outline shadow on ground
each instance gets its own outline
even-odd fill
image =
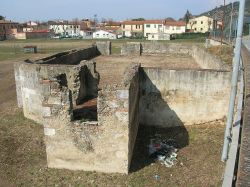
[[[174,97],[174,95],[169,94],[164,90],[159,90],[158,85],[154,84],[145,71],[141,68],[140,75],[140,108],[139,106],[140,114],[140,120],[141,124],[139,126],[138,132],[133,153],[132,161],[131,163],[130,172],[134,172],[139,170],[151,164],[154,160],[149,158],[148,147],[150,143],[150,139],[154,138],[156,135],[160,135],[163,140],[171,139],[175,140],[178,146],[177,148],[181,149],[189,145],[189,136],[188,132],[183,123],[176,112],[171,108],[163,97]]]

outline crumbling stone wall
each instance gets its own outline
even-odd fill
[[[94,70],[94,63],[83,64],[85,63],[74,66],[66,65],[49,65],[32,64],[24,62],[22,63],[15,63],[15,74],[18,105],[19,107],[23,107],[25,117],[32,119],[42,124],[45,117],[50,117],[54,115],[58,115],[59,110],[67,110],[70,119],[72,116],[72,106],[77,104],[87,96],[94,96],[97,94],[97,90],[98,76]]]
[[[98,109],[98,122],[86,122],[76,121],[70,122],[66,120],[61,121],[56,118],[46,123],[46,129],[55,133],[47,133],[45,140],[49,167],[60,168],[64,168],[76,170],[79,169],[93,171],[128,173],[134,145],[139,123],[139,117],[138,113],[139,109],[139,65],[133,65],[127,69],[124,79],[120,85],[111,85],[104,88],[98,92],[98,101],[97,105]]]

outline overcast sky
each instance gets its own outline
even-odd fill
[[[98,18],[98,19],[107,18],[112,18],[115,20],[122,20],[140,17],[148,19],[153,19],[171,17],[178,19],[184,15],[187,9],[193,14],[198,14],[223,4],[223,0],[0,0],[0,14],[11,20],[23,22],[22,21],[36,20],[43,21],[54,19],[62,19],[85,18],[93,18],[96,13]],[[227,4],[232,0],[226,0]]]

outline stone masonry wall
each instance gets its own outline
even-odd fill
[[[81,169],[87,171],[115,172],[122,173],[128,173],[139,122],[138,112],[139,102],[139,66],[136,65],[128,68],[123,81],[121,85],[111,85],[104,88],[98,92],[98,123],[77,121],[71,123],[66,120],[61,121],[55,118],[51,121],[46,123],[46,129],[51,129],[49,130],[54,133],[48,133],[45,138],[48,164],[49,167],[58,168],[65,168],[75,170]]]
[[[72,112],[71,105],[76,104],[80,100],[87,96],[92,95],[97,92],[97,82],[94,88],[95,83],[90,87],[84,83],[88,81],[88,80],[97,81],[96,74],[92,74],[93,70],[88,68],[94,68],[94,66],[82,64],[76,66],[58,65],[49,65],[31,64],[23,62],[24,63],[15,63],[15,74],[18,106],[23,108],[25,117],[32,119],[40,123],[44,120],[45,117],[50,117],[54,115],[57,115],[60,110],[68,110],[69,114],[69,119]]]

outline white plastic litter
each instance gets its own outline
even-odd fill
[[[161,162],[161,164],[166,166],[167,167],[171,167],[177,163],[177,151],[178,151],[176,142],[172,139],[163,140],[159,135],[154,138],[150,140],[149,151],[149,153],[150,157]]]

